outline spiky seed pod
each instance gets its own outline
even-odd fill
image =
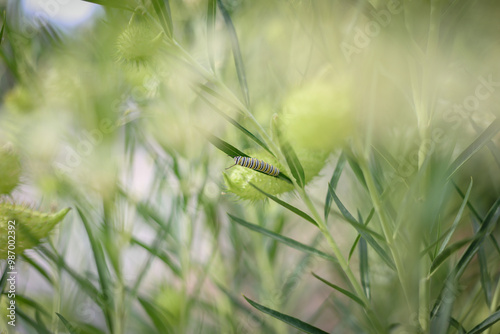
[[[0,194],[10,194],[12,191],[19,183],[21,172],[21,167],[19,157],[13,152],[8,151],[0,148]]]
[[[119,60],[136,64],[137,65],[142,65],[153,61],[161,45],[163,34],[156,26],[146,21],[134,21],[121,33],[117,40],[117,55]]]
[[[236,165],[229,170],[228,173],[224,173],[224,177],[228,191],[233,193],[243,199],[254,200],[259,200],[267,198],[248,183],[252,183],[264,191],[274,195],[279,194],[293,190],[293,185],[274,176],[264,174],[249,168]],[[283,170],[283,166],[272,156],[268,153],[264,151],[256,152],[249,151],[252,157],[261,160],[263,160],[281,170]]]
[[[250,182],[267,193],[274,195],[278,195],[293,190],[293,185],[274,176],[264,174],[254,170],[236,165],[228,173],[224,173],[224,179],[228,190],[243,199],[254,201],[265,199],[267,197],[249,184]],[[302,165],[305,172],[305,180],[307,184],[311,179],[317,175],[324,165],[328,154],[321,152],[311,152],[307,150],[299,149],[296,153]],[[264,151],[254,152],[250,151],[248,152],[254,158],[265,161],[283,171],[286,169],[272,156],[268,153]]]
[[[15,224],[10,224],[15,226],[15,253],[19,254],[25,250],[30,249],[38,245],[42,239],[48,236],[55,226],[58,223],[63,219],[70,209],[66,208],[56,213],[44,213],[35,211],[23,205],[19,205],[8,203],[0,203],[0,259],[5,259],[7,256],[8,238],[9,234],[9,221],[15,221]]]

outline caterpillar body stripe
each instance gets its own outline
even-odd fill
[[[280,172],[279,169],[272,165],[261,160],[255,158],[236,156],[234,158],[235,165],[228,168],[230,168],[237,165],[255,170],[262,172],[271,176],[278,176]]]

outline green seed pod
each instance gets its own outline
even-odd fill
[[[156,28],[156,26],[147,22],[139,21],[135,21],[130,24],[120,35],[117,40],[117,53],[119,60],[134,63],[137,65],[145,64],[149,62],[153,61],[161,45],[163,33]]]
[[[304,87],[292,93],[286,98],[283,108],[283,126],[282,131],[287,137],[294,148],[302,147],[306,149],[324,151],[330,152],[343,145],[344,140],[353,133],[354,125],[349,86],[344,80],[335,84],[331,84],[319,82]]]
[[[56,213],[50,214],[34,211],[27,207],[22,205],[18,205],[7,203],[0,203],[0,259],[7,258],[7,249],[10,244],[15,245],[14,254],[20,254],[26,249],[30,249],[36,246],[40,243],[40,239],[47,237],[57,223],[63,219],[70,209],[66,208]]]
[[[18,185],[21,173],[21,167],[20,163],[19,158],[15,153],[0,149],[0,194],[10,194],[14,188]]]
[[[267,193],[275,195],[293,190],[293,185],[276,177],[264,174],[249,168],[236,165],[230,169],[228,173],[224,173],[224,177],[228,191],[229,191],[237,195],[242,199],[257,200],[265,199],[267,197],[261,193],[249,184],[250,182]],[[256,158],[264,161],[274,166],[283,171],[283,166],[271,155],[264,151],[259,152],[249,152],[253,158]]]
[[[237,165],[232,168],[228,173],[224,173],[224,179],[228,190],[241,198],[254,201],[268,198],[249,184],[251,183],[267,193],[272,195],[276,195],[291,191],[294,189],[293,185],[276,177],[264,174],[255,170]],[[328,154],[325,152],[313,152],[299,148],[296,153],[300,161],[305,172],[305,181],[307,183],[317,175],[324,165]],[[275,158],[265,151],[258,152],[249,152],[252,157],[266,162],[276,167],[283,173],[285,168]]]

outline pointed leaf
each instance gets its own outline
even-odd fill
[[[105,303],[102,307],[109,331],[113,332],[113,323],[111,311],[113,303],[113,298],[112,289],[110,285],[111,277],[106,262],[102,246],[100,242],[94,236],[93,232],[89,223],[81,208],[77,206],[77,211],[84,225],[92,250],[98,274],[101,287],[101,291],[103,295]]]
[[[359,245],[359,258],[360,256],[359,262],[360,274],[361,284],[367,298],[370,299],[371,295],[370,280],[369,272],[368,251],[367,243],[364,238],[360,238]]]
[[[147,251],[151,254],[157,257],[169,267],[176,276],[180,278],[182,275],[181,269],[178,266],[178,265],[173,262],[166,253],[162,252],[158,249],[157,248],[153,248],[147,245],[135,238],[131,238],[131,244],[135,244],[141,247]]]
[[[6,23],[6,12],[4,9],[3,16],[2,27],[0,31],[0,46],[3,41],[3,36]]]
[[[455,160],[450,166],[448,170],[449,179],[451,178],[458,169],[473,155],[478,151],[496,135],[500,130],[500,119],[497,118],[484,130],[482,134],[477,137]]]
[[[248,298],[245,295],[244,297],[250,305],[262,312],[272,316],[281,321],[302,331],[306,333],[315,334],[328,334],[328,333],[320,329],[302,321],[298,319],[271,309],[259,304]]]
[[[211,143],[220,150],[228,155],[233,158],[236,156],[250,157],[249,156],[223,140],[201,129],[200,129]]]
[[[467,333],[468,334],[477,334],[481,333],[492,326],[493,325],[500,320],[500,311],[497,311],[491,315]]]
[[[76,334],[80,331],[79,330],[74,328],[69,321],[64,318],[61,314],[56,312],[56,314],[64,325],[69,332],[71,334]]]
[[[344,154],[342,153],[339,158],[336,165],[335,169],[330,180],[330,184],[331,184],[333,189],[336,190],[337,185],[344,167],[345,165],[346,159]],[[332,196],[329,189],[328,189],[325,202],[324,212],[325,222],[327,221],[328,217],[331,207],[332,200]]]
[[[283,155],[284,155],[293,177],[294,177],[299,187],[303,188],[305,185],[305,176],[304,171],[300,162],[295,152],[291,146],[284,138],[280,138],[280,145]]]
[[[340,200],[337,196],[334,189],[329,184],[330,191],[334,200],[345,219],[350,223],[367,242],[377,253],[387,265],[391,268],[395,270],[395,266],[393,260],[388,254],[375,240],[373,236],[377,237],[381,240],[384,240],[382,236],[375,232],[367,228],[363,224],[359,224],[353,216],[349,212],[344,206]]]
[[[439,251],[440,254],[445,248],[456,228],[461,218],[466,204],[467,204],[469,196],[470,195],[473,183],[473,182],[472,178],[468,188],[468,189],[464,197],[461,205],[458,211],[454,221],[446,236],[441,245]]]
[[[491,233],[495,226],[500,214],[499,205],[500,207],[500,198],[498,198],[488,212],[478,232],[476,233],[472,242],[461,257],[459,261],[453,269],[448,275],[447,282],[452,282],[459,279],[476,253],[481,245]],[[433,317],[439,312],[443,302],[443,293],[446,289],[446,285],[445,283],[432,309],[431,316]]]
[[[215,111],[247,136],[264,149],[272,155],[275,156],[264,142],[240,124],[235,120],[226,114],[221,110],[218,108],[207,99],[201,95],[199,97]]]
[[[313,272],[312,275],[319,280],[338,291],[345,295],[351,299],[355,302],[364,307],[365,307],[365,305],[361,299],[354,294],[336,285],[317,275]]]
[[[247,84],[245,71],[236,31],[230,16],[221,0],[217,0],[218,7],[223,17],[228,31],[232,49],[235,65],[240,86],[244,97],[245,104],[248,108],[249,104],[249,92]]]
[[[436,257],[432,263],[430,268],[429,275],[432,275],[447,258],[451,255],[456,252],[474,239],[468,238],[464,239],[452,244],[439,253]]]
[[[167,319],[164,313],[153,303],[143,298],[139,297],[138,299],[141,305],[144,309],[150,318],[158,332],[167,334],[174,333],[170,327]]]
[[[479,248],[478,252],[478,256],[480,272],[481,283],[482,289],[484,293],[487,305],[491,305],[492,293],[492,287],[491,280],[490,276],[488,272],[488,268],[486,251],[483,243]],[[476,234],[479,228],[479,223],[474,219],[472,219],[473,227]]]
[[[173,38],[173,26],[171,12],[169,4],[169,0],[151,0],[153,7],[166,34],[169,38]]]
[[[349,262],[355,249],[360,240],[361,236],[359,233],[358,235],[350,250],[348,258]],[[367,226],[371,220],[373,216],[375,211],[373,207],[370,212],[366,222],[364,225]]]
[[[45,326],[41,326],[40,324],[25,313],[21,308],[17,308],[15,313],[27,323],[35,329],[38,334],[51,334],[51,333]]]
[[[262,234],[270,237],[275,240],[300,251],[306,253],[319,256],[333,262],[338,262],[335,258],[327,254],[312,247],[308,246],[290,238],[284,236],[273,232],[260,226],[250,223],[244,220],[234,216],[228,213],[228,216],[235,222],[251,230]]]
[[[359,182],[363,185],[364,188],[368,188],[367,187],[366,181],[360,166],[359,165],[352,155],[352,154],[353,153],[350,152],[346,153],[346,157],[349,164],[349,165],[354,173]]]
[[[316,221],[311,217],[307,214],[299,209],[287,203],[272,195],[265,192],[252,183],[249,183],[250,185],[263,194],[272,200],[306,220],[316,226],[318,226]]]
[[[495,226],[500,214],[500,210],[498,210],[500,203],[500,199],[499,197],[489,210],[487,215],[479,230],[476,234],[475,239],[469,246],[457,265],[455,269],[457,279],[462,275],[466,268],[469,263],[472,259],[487,236],[489,236]]]
[[[467,205],[473,214],[479,221],[483,222],[484,219],[483,219],[475,208],[470,201],[467,201]],[[490,235],[490,240],[496,251],[500,254],[500,247],[498,243],[493,235]],[[455,188],[462,198],[466,198],[464,194],[454,181],[453,184]]]

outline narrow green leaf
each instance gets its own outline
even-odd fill
[[[20,294],[16,294],[16,303],[24,308],[27,306],[31,307],[34,311],[36,311],[40,312],[43,316],[49,317],[52,315],[45,309],[44,305],[42,305],[31,299],[24,296]]]
[[[25,313],[24,312],[21,308],[17,308],[15,313],[27,323],[35,329],[38,334],[51,334],[51,332],[44,326],[40,326],[40,324]]]
[[[280,145],[282,152],[284,155],[293,177],[294,177],[298,185],[302,188],[305,186],[305,176],[304,171],[297,156],[295,152],[289,143],[285,139],[280,137]]]
[[[330,184],[331,184],[333,189],[336,190],[337,185],[345,165],[346,159],[344,154],[342,153],[339,157],[334,171],[330,180]],[[324,212],[325,222],[328,220],[328,216],[331,208],[332,198],[332,196],[329,189],[328,189],[326,197],[325,202]]]
[[[249,183],[251,186],[272,200],[277,203],[296,214],[316,226],[318,226],[316,221],[311,217],[307,214],[299,209],[287,203],[272,195],[265,192],[252,183]]]
[[[362,230],[377,238],[382,241],[385,241],[384,237],[378,233],[368,228],[364,225],[359,223],[345,207],[336,194],[335,190],[329,186],[330,190],[330,191],[335,202],[345,220],[358,230]],[[370,216],[373,216],[373,213],[370,213]]]
[[[170,7],[169,4],[169,0],[151,0],[153,7],[166,34],[169,38],[173,38],[173,25]]]
[[[454,328],[458,330],[458,334],[466,334],[466,330],[464,328],[455,318],[451,317],[450,318],[450,325],[454,327]]]
[[[113,302],[112,286],[110,286],[111,278],[106,263],[102,246],[98,240],[94,236],[90,225],[86,217],[80,207],[77,207],[77,211],[83,223],[92,249],[101,287],[101,291],[104,298],[104,303],[102,307],[108,328],[112,333],[114,327],[111,313]]]
[[[441,307],[437,311],[431,318],[430,327],[430,333],[447,333],[450,325],[450,320],[453,307],[457,293],[457,282],[453,276],[448,276],[445,281],[444,287],[441,295],[443,296],[442,301]]]
[[[464,197],[461,205],[458,211],[454,221],[451,227],[447,233],[445,238],[442,243],[440,247],[439,252],[440,253],[444,250],[449,241],[457,226],[462,216],[465,207],[468,201],[469,195],[470,195],[473,183],[473,182],[472,178],[468,188],[468,189]]]
[[[470,201],[467,201],[467,206],[478,220],[482,222],[484,221],[483,217],[481,217],[477,210],[475,208]],[[500,254],[500,247],[498,243],[493,235],[490,235],[490,240],[491,242],[498,254]],[[464,194],[455,182],[453,182],[453,184],[456,190],[462,198],[466,198]]]
[[[285,225],[285,217],[284,215],[280,215],[276,218],[279,220],[275,223],[275,229],[274,227],[272,232],[273,232],[279,235],[281,234]],[[276,259],[277,252],[278,246],[278,242],[277,240],[273,240],[271,244],[270,243],[268,252],[270,260],[274,263]]]
[[[256,143],[272,155],[275,156],[264,142],[255,135],[248,130],[235,120],[222,111],[209,101],[204,96],[200,95],[199,97],[207,104],[211,107],[210,108],[216,112],[224,118],[230,123],[255,142]]]
[[[151,254],[157,257],[169,267],[176,276],[180,278],[182,274],[180,268],[171,260],[167,254],[160,251],[159,249],[150,247],[142,242],[135,238],[131,238],[131,244],[135,244],[143,248]]]
[[[34,261],[28,256],[25,255],[27,254],[22,254],[23,260],[29,263],[30,267],[34,268],[38,273],[47,279],[47,280],[52,286],[54,284],[54,280],[52,278],[47,272],[44,268],[42,268],[39,264]]]
[[[207,5],[207,46],[209,62],[213,72],[215,73],[215,60],[214,41],[215,29],[216,13],[217,7],[216,0],[208,0]]]
[[[478,325],[468,332],[467,334],[477,334],[481,333],[492,326],[493,325],[500,320],[500,311],[497,311],[488,317]]]
[[[242,302],[240,296],[236,296],[228,289],[223,286],[218,282],[214,281],[215,285],[227,296],[232,305],[236,306],[236,309],[246,313],[251,313],[253,317],[261,315],[256,310],[248,308],[247,305]],[[260,319],[260,328],[262,331],[262,333],[274,333],[273,329],[265,319]]]
[[[3,36],[6,23],[6,12],[4,9],[3,16],[2,27],[0,31],[0,46],[3,40]]]
[[[496,118],[485,130],[460,154],[450,166],[448,170],[448,178],[451,178],[458,169],[473,155],[478,151],[496,135],[500,130],[500,119]]]
[[[306,333],[315,334],[328,334],[328,333],[320,329],[291,316],[287,315],[271,309],[259,304],[252,300],[244,296],[248,303],[258,310],[271,316],[281,321],[302,331]]]
[[[199,84],[196,86],[208,94],[225,103],[229,106],[235,109],[239,112],[243,114],[244,114],[242,110],[241,109],[241,105],[236,103],[230,99],[229,99],[208,86],[208,84]],[[198,91],[193,88],[193,89],[196,93]]]
[[[59,270],[64,269],[78,284],[82,291],[86,292],[90,297],[97,304],[102,307],[105,303],[103,296],[95,286],[86,278],[82,276],[73,269],[66,263],[64,258],[58,254],[54,254],[43,245],[40,245],[37,250],[46,257],[50,259],[53,263],[57,264]]]
[[[351,247],[348,258],[348,260],[349,262],[358,244],[361,237],[361,236],[362,235],[358,234],[352,246]]]
[[[460,260],[455,269],[457,279],[461,276],[472,259],[478,250],[480,245],[484,242],[485,238],[490,235],[497,222],[500,212],[498,209],[500,205],[500,198],[498,198],[487,213],[486,217],[479,230],[476,234],[475,239],[468,248]]]
[[[360,258],[359,262],[360,272],[361,284],[367,298],[370,299],[371,297],[370,278],[369,273],[368,250],[367,243],[364,238],[360,238],[359,245],[359,254]]]
[[[337,196],[335,191],[329,183],[329,188],[332,196],[339,209],[347,222],[351,224],[366,241],[377,253],[387,265],[391,268],[395,270],[395,265],[392,259],[384,249],[377,243],[373,237],[374,236],[381,240],[385,239],[377,233],[372,231],[362,224],[358,223],[356,220],[344,206],[340,200]]]
[[[453,270],[448,274],[447,282],[459,279],[478,250],[480,246],[491,233],[495,226],[500,214],[499,205],[500,207],[500,196],[492,206],[488,212],[478,232],[475,234],[474,239],[468,247]],[[443,292],[446,288],[446,284],[445,284],[439,296],[434,304],[431,314],[432,318],[439,312],[443,302]]]
[[[45,332],[50,333],[50,331],[45,324],[42,318],[41,314],[40,309],[35,309],[35,318],[37,325],[37,331],[40,332]]]
[[[365,307],[365,305],[361,299],[354,294],[336,285],[317,275],[313,272],[312,275],[319,280],[350,298],[351,299],[355,302],[364,307]]]
[[[436,257],[432,263],[429,271],[429,275],[432,275],[447,258],[451,255],[456,252],[474,239],[468,238],[464,239],[452,244],[440,252]]]
[[[319,256],[333,262],[338,262],[335,258],[327,254],[312,247],[308,246],[290,238],[284,236],[273,232],[260,226],[250,223],[244,220],[234,216],[228,213],[228,216],[235,222],[253,231],[260,233],[288,246],[296,249],[302,252],[310,254]]]
[[[369,300],[371,297],[370,281],[369,270],[368,253],[368,249],[366,241],[362,238],[360,238],[359,245],[359,257],[360,277],[362,286],[366,296]],[[358,219],[360,223],[367,226],[369,222],[374,213],[374,209],[372,209],[365,225],[363,222],[363,219],[358,209]]]
[[[346,158],[351,168],[359,182],[363,185],[364,188],[367,188],[367,184],[360,166],[359,165],[352,155],[352,152],[346,152],[345,150],[346,154]]]
[[[169,325],[166,317],[164,313],[153,303],[141,297],[138,298],[141,305],[152,321],[159,333],[166,333],[164,334],[174,333],[172,329]]]
[[[56,314],[64,325],[69,332],[71,334],[75,334],[79,333],[79,330],[74,328],[74,326],[59,313],[56,312]]]
[[[358,244],[361,237],[361,236],[359,233],[357,237],[356,237],[355,241],[351,247],[348,258],[349,262],[351,258],[357,245]],[[373,207],[370,212],[366,222],[364,225],[367,226],[371,220],[373,216],[375,211]]]
[[[250,103],[248,86],[247,84],[245,71],[244,67],[243,60],[240,49],[237,35],[236,31],[230,16],[221,0],[217,0],[218,7],[224,19],[229,35],[230,40],[236,69],[239,82],[244,98],[246,107],[248,107]]]
[[[492,288],[491,279],[488,270],[487,258],[486,254],[485,245],[484,243],[479,246],[478,255],[481,283],[482,289],[484,293],[487,305],[491,305],[492,293]],[[473,228],[476,234],[480,226],[478,222],[474,219],[472,218]]]
[[[500,150],[491,140],[489,141],[488,141],[486,145],[488,148],[498,166],[500,167]],[[469,121],[478,135],[482,132],[482,130],[478,124],[471,118],[468,118]]]
[[[220,150],[228,155],[233,158],[236,156],[250,157],[249,156],[228,143],[221,139],[200,129],[211,143]]]

